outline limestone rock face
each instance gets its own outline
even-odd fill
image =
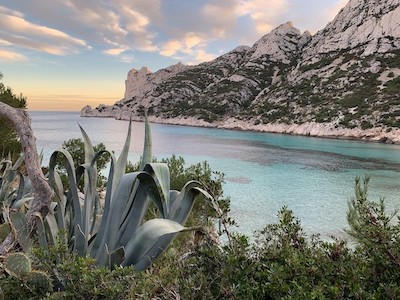
[[[377,52],[385,53],[391,50],[399,49],[400,45],[399,41],[400,35],[400,0],[387,0],[383,1],[377,0],[351,0],[325,28],[317,33],[309,44],[305,49],[305,57],[310,57],[316,54],[348,49],[355,49],[362,45],[363,51],[362,55],[367,56]]]
[[[302,33],[289,22],[281,25],[262,37],[251,47],[241,46],[211,61],[194,66],[187,66],[180,63],[152,73],[145,67],[138,70],[132,69],[128,73],[124,98],[111,106],[100,105],[96,108],[84,107],[81,112],[81,116],[112,117],[119,119],[128,119],[131,115],[140,119],[146,109],[152,121],[204,126],[212,126],[258,130],[265,130],[295,134],[331,136],[341,136],[399,143],[400,113],[400,0],[351,0],[329,24],[313,36],[307,31]]]
[[[268,34],[264,36],[258,41],[254,45],[251,50],[250,61],[255,60],[263,56],[268,55],[270,61],[282,62],[286,64],[290,63],[294,55],[298,53],[299,48],[308,41],[311,37],[309,33],[302,36],[300,31],[296,28],[295,28],[291,22],[287,22],[273,30]]]
[[[155,87],[163,81],[168,79],[173,76],[182,71],[187,67],[181,63],[177,64],[164,69],[159,70],[158,72],[152,73],[147,67],[143,67],[138,71],[135,69],[131,69],[128,73],[127,78],[125,82],[125,91],[124,100],[128,100],[132,99],[136,97],[144,97],[148,93],[152,91]]]

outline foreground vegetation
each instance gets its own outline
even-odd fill
[[[0,278],[0,285],[4,299],[280,299],[400,299],[400,226],[397,218],[386,213],[383,201],[375,202],[367,200],[368,180],[356,179],[355,195],[349,203],[348,217],[349,225],[349,235],[353,237],[350,245],[344,240],[323,241],[317,236],[307,236],[303,231],[300,222],[286,206],[278,212],[279,223],[266,225],[263,230],[256,232],[252,243],[247,236],[220,231],[215,228],[213,220],[218,216],[203,199],[194,209],[190,223],[203,225],[197,230],[185,233],[173,242],[170,248],[145,272],[136,272],[133,267],[116,267],[112,269],[97,264],[96,259],[69,251],[62,231],[55,243],[48,248],[34,247],[26,256],[32,266],[30,272],[43,272],[50,284],[32,284],[27,275],[18,275],[4,271]],[[188,178],[196,177],[208,183],[223,198],[222,188],[223,174],[212,172],[206,163],[186,167],[184,160],[173,156],[165,161],[169,164],[174,185],[179,189]],[[224,212],[229,211],[229,201],[223,199]],[[220,240],[220,235],[225,235],[223,244]],[[223,222],[227,222],[225,217],[220,216]]]
[[[212,171],[206,162],[186,167],[184,159],[174,156],[156,163],[152,162],[151,140],[147,131],[142,161],[136,165],[126,162],[127,146],[118,159],[102,148],[95,150],[83,130],[85,154],[82,162],[75,163],[71,157],[81,157],[72,146],[81,142],[64,143],[65,149],[60,149],[53,154],[47,170],[53,193],[50,212],[44,217],[36,212],[36,227],[31,227],[26,217],[34,200],[23,166],[23,159],[15,160],[7,156],[0,160],[0,242],[15,235],[14,247],[0,261],[0,299],[267,299],[400,299],[400,225],[397,215],[386,212],[383,200],[375,202],[368,200],[368,178],[355,180],[355,197],[349,202],[348,216],[350,243],[335,237],[330,241],[323,241],[317,236],[307,236],[299,221],[286,206],[278,212],[279,221],[275,224],[269,224],[255,234],[253,239],[244,235],[231,233],[229,228],[235,223],[228,218],[229,200],[223,198],[223,174]],[[96,161],[107,153],[112,162],[106,184],[98,175]],[[102,184],[106,185],[107,192],[103,204],[100,195]],[[155,226],[149,231],[143,229],[154,220],[163,226]],[[127,183],[123,189],[117,186],[118,181]]]
[[[57,273],[57,278],[52,277],[52,291],[34,289],[21,279],[3,274],[0,281],[6,299],[180,299],[400,299],[400,293],[400,225],[385,214],[382,202],[376,203],[367,200],[367,181],[356,180],[356,194],[349,206],[349,232],[354,238],[355,245],[349,246],[345,241],[337,239],[332,242],[321,241],[317,236],[309,237],[303,231],[299,220],[295,218],[289,208],[283,208],[279,213],[279,223],[267,225],[263,230],[256,233],[254,242],[250,243],[248,237],[238,234],[230,234],[230,241],[222,244],[210,232],[202,231],[187,233],[173,243],[171,248],[145,272],[137,272],[132,268],[116,268],[112,270],[104,267],[98,267],[94,259],[66,252],[61,242],[47,250],[37,248],[29,255],[34,269],[50,274]],[[62,290],[56,291],[59,286]]]

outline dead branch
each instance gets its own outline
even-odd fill
[[[49,207],[52,193],[49,185],[44,176],[39,162],[36,144],[36,140],[31,127],[30,119],[25,110],[12,107],[4,103],[0,102],[0,118],[4,119],[18,134],[22,146],[27,174],[32,184],[34,198],[31,203],[30,208],[27,214],[28,223],[32,228],[36,225],[35,220],[34,213],[39,212],[44,218],[49,211]],[[10,250],[10,245],[15,243],[14,239],[8,237],[0,246],[0,255],[3,255]]]

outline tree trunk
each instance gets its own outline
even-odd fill
[[[35,225],[35,220],[34,213],[40,213],[42,217],[45,217],[49,211],[49,206],[51,202],[51,197],[52,193],[49,185],[44,176],[39,162],[36,144],[36,140],[31,127],[30,119],[25,110],[14,108],[4,103],[0,102],[0,117],[10,124],[17,133],[19,137],[22,146],[27,174],[32,184],[34,196],[27,214],[28,225],[33,229]],[[8,236],[0,246],[0,255],[3,255],[10,250],[15,242],[15,237]]]

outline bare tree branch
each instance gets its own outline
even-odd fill
[[[27,215],[28,222],[29,226],[34,227],[35,225],[35,218],[33,213],[38,212],[44,217],[46,216],[49,211],[49,207],[52,193],[49,185],[44,176],[39,162],[36,144],[36,140],[31,127],[30,119],[25,110],[12,107],[4,103],[0,102],[0,118],[4,119],[17,133],[20,139],[24,155],[25,164],[27,173],[32,185],[34,197]],[[8,253],[11,243],[16,242],[10,238],[7,238],[0,246],[0,255],[4,255],[7,251]]]

